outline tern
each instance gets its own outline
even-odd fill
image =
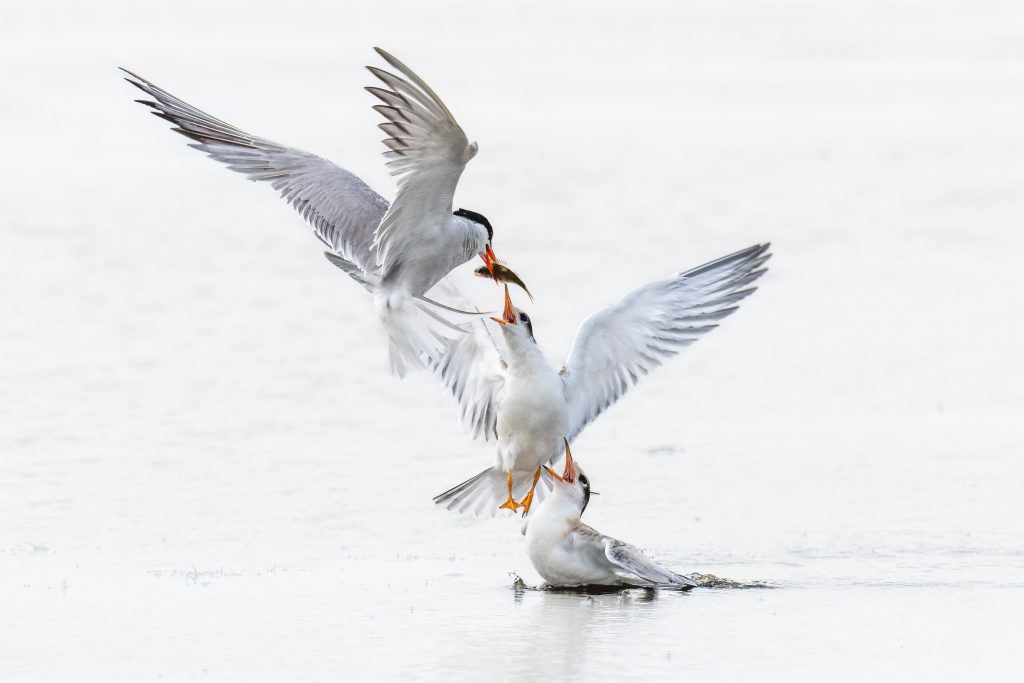
[[[738,309],[738,303],[757,289],[753,284],[766,270],[770,244],[757,244],[692,269],[650,283],[634,291],[615,304],[590,315],[579,328],[566,362],[558,373],[548,364],[535,338],[530,315],[513,306],[506,283],[504,316],[496,319],[506,348],[502,352],[482,320],[467,334],[446,342],[446,351],[429,364],[459,404],[460,417],[478,439],[497,438],[497,462],[493,466],[435,498],[434,502],[456,512],[495,514],[501,508],[528,513],[536,491],[542,498],[552,481],[536,487],[543,474],[541,466],[561,455],[562,438],[573,440],[592,421],[627,392],[643,376],[716,327],[721,320]],[[523,491],[528,484],[530,489],[518,503],[513,491]]]
[[[446,307],[426,297],[426,293],[451,270],[478,255],[493,274],[492,224],[482,214],[464,209],[453,210],[453,196],[463,170],[478,150],[434,91],[406,65],[379,47],[374,50],[400,75],[372,66],[367,67],[385,86],[366,89],[382,102],[373,107],[387,120],[378,126],[390,137],[384,140],[386,164],[397,179],[397,194],[390,204],[354,174],[321,157],[253,135],[213,117],[124,68],[128,82],[143,90],[153,100],[136,100],[152,109],[152,113],[176,125],[175,130],[195,142],[189,145],[255,181],[266,181],[313,226],[316,235],[338,257],[356,271],[352,275],[373,291],[376,312],[388,336],[389,367],[393,373],[403,377],[408,369],[424,367],[424,356],[437,356],[445,342],[465,329],[439,318],[437,309]]]
[[[551,585],[557,587],[570,587],[592,585],[627,585],[651,587],[657,586],[688,590],[697,585],[694,581],[660,566],[648,558],[636,547],[601,533],[581,522],[581,516],[587,507],[591,496],[590,484],[584,473],[576,468],[569,447],[569,441],[565,439],[565,467],[562,476],[549,472],[554,482],[552,491],[536,508],[526,525],[525,533],[528,555],[537,572]]]

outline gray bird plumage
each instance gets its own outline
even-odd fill
[[[389,207],[389,203],[354,174],[316,155],[249,134],[204,112],[130,71],[122,69],[128,76],[126,80],[150,96],[153,100],[136,100],[153,110],[153,114],[174,124],[174,130],[195,142],[189,146],[255,181],[267,182],[311,224],[317,237],[335,253],[367,272],[375,268],[372,246],[376,229]]]

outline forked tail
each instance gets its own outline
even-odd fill
[[[446,348],[447,342],[466,332],[470,326],[486,313],[459,309],[423,296],[381,291],[379,274],[372,272],[366,272],[354,263],[333,252],[325,252],[326,258],[374,296],[377,313],[388,339],[388,364],[391,372],[402,378],[411,369],[425,369],[429,358],[439,358]],[[444,283],[448,289],[441,288],[438,282],[439,290],[446,291],[452,287],[449,283]]]
[[[410,368],[416,370],[425,368],[427,359],[439,357],[445,350],[447,341],[465,333],[470,320],[460,324],[447,320],[431,303],[411,296],[379,294],[376,298],[378,317],[388,337],[388,361],[391,372],[402,378]]]
[[[508,497],[507,472],[496,467],[491,467],[434,498],[436,504],[454,512],[476,516],[494,516],[498,514],[501,505]],[[514,471],[513,497],[520,502],[526,495],[532,483],[533,473]],[[552,489],[553,480],[546,470],[542,470],[541,476],[536,487],[533,502],[533,510]]]

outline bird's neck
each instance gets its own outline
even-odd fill
[[[532,339],[526,339],[514,337],[507,340],[509,353],[507,360],[510,369],[518,373],[521,372],[525,373],[550,371],[551,369],[539,347]]]
[[[536,512],[535,520],[531,520],[531,524],[536,523],[540,526],[560,525],[573,523],[580,519],[579,506],[572,496],[563,491],[555,490],[545,499]],[[560,485],[556,482],[556,487]]]
[[[464,262],[483,252],[486,247],[487,241],[487,235],[485,230],[479,224],[469,221],[457,216],[452,216],[452,222],[453,230],[458,234],[462,236]]]

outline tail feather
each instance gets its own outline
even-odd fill
[[[507,493],[505,474],[495,467],[491,467],[437,496],[433,499],[435,503],[447,509],[461,514],[480,515],[487,507],[491,508],[491,516],[497,513],[498,507],[502,501],[502,492]]]
[[[492,466],[433,499],[436,504],[454,512],[476,516],[496,516],[501,510],[500,506],[508,497],[507,472]],[[532,483],[533,473],[513,472],[513,496],[517,502],[525,497]],[[536,487],[532,506],[539,505],[552,488],[552,479],[546,470],[542,470],[542,475]]]
[[[410,369],[420,369],[422,366],[415,354],[409,353],[408,349],[404,348],[396,342],[393,338],[388,338],[387,359],[389,373],[403,379]]]
[[[427,359],[439,357],[446,347],[446,343],[467,331],[470,320],[460,325],[449,321],[439,314],[437,309],[426,302],[413,297],[403,296],[390,296],[382,293],[376,298],[378,317],[389,339],[388,356],[389,366],[393,374],[403,377],[409,369],[426,369]]]
[[[437,358],[445,351],[448,342],[465,333],[476,319],[487,314],[460,310],[422,296],[396,294],[380,291],[380,273],[365,271],[354,263],[334,252],[325,252],[326,258],[374,296],[379,319],[388,337],[388,365],[393,374],[403,377],[411,369],[424,369],[429,358]],[[447,319],[446,315],[458,314],[459,319],[454,321]]]

